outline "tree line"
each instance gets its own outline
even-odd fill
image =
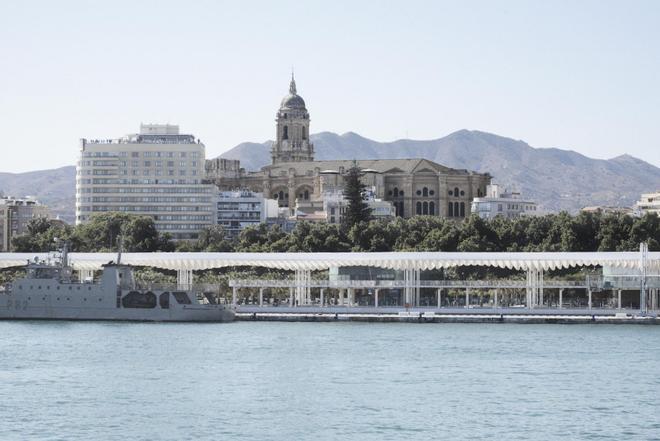
[[[521,252],[526,251],[637,251],[641,242],[647,242],[651,251],[660,251],[660,218],[655,214],[648,214],[638,218],[620,214],[581,213],[574,215],[563,212],[543,216],[486,220],[473,215],[461,222],[433,216],[419,216],[407,219],[397,218],[390,220],[357,220],[353,223],[336,224],[299,222],[291,232],[285,232],[278,226],[261,225],[245,228],[236,239],[229,239],[220,225],[214,225],[203,229],[196,240],[176,243],[168,234],[159,234],[152,218],[123,213],[104,213],[93,216],[89,223],[73,227],[49,219],[35,219],[29,222],[27,234],[12,239],[12,252],[46,252],[54,249],[55,239],[68,240],[72,252],[117,252],[120,235],[123,239],[123,249],[127,252],[188,251],[199,252],[316,252],[403,251]]]

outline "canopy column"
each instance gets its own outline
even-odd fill
[[[311,270],[295,270],[295,289],[296,291],[295,296],[296,306],[306,304],[308,303],[310,298],[311,284]]]
[[[188,290],[192,289],[193,281],[193,270],[181,269],[177,271],[177,285],[179,290]]]
[[[237,297],[238,287],[234,286],[233,288],[232,286],[232,305],[236,305],[237,303]]]
[[[592,292],[591,288],[588,288],[588,309],[591,310],[592,308]]]
[[[559,297],[558,304],[558,308],[561,309],[563,304],[563,294],[564,288],[560,288],[559,291]]]
[[[620,289],[618,290],[617,299],[617,305],[618,309],[622,309],[622,290]]]
[[[324,305],[324,293],[325,289],[324,288],[320,288],[319,297],[320,297],[319,300],[320,306],[323,307]]]
[[[79,283],[83,283],[87,280],[93,280],[94,272],[94,270],[83,269],[79,270],[78,269],[79,279]]]
[[[499,307],[499,290],[500,289],[496,288],[494,294],[494,307],[497,308]]]
[[[374,307],[377,308],[379,307],[379,295],[380,289],[378,288],[377,287],[374,291]]]
[[[465,292],[465,308],[469,308],[470,302],[470,288],[468,287],[466,287]]]
[[[526,294],[526,304],[527,308],[531,309],[543,303],[543,270],[535,269],[527,269]]]
[[[436,291],[437,301],[437,307],[438,309],[441,308],[442,302],[442,288],[438,288]]]
[[[259,288],[259,306],[263,306],[263,296],[264,288]]]

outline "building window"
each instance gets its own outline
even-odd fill
[[[421,202],[417,202],[416,205],[416,213],[417,215],[421,215],[422,213],[422,204]]]
[[[428,197],[428,188],[426,187],[424,187],[422,193],[424,197]]]
[[[282,138],[283,140],[287,140],[288,138],[288,126],[283,126],[283,133]]]
[[[303,199],[305,200],[309,200],[309,191],[307,190],[305,190],[303,195]]]
[[[399,191],[397,187],[396,186],[393,190],[393,195],[394,197],[398,197],[399,195]]]
[[[455,187],[454,192],[454,196],[457,197],[459,196],[459,191],[458,187]]]
[[[429,215],[433,216],[434,214],[435,216],[435,205],[433,201],[429,202]]]
[[[303,126],[302,129],[302,139],[305,140],[307,139],[306,129],[307,128]]]
[[[460,204],[460,217],[465,217],[465,204],[466,203],[462,202]]]
[[[428,209],[428,202],[424,201],[422,205],[423,207],[423,215],[427,215],[429,214]]]
[[[460,206],[458,202],[454,202],[454,216],[456,217],[460,217]]]
[[[448,191],[449,196],[453,196],[453,191],[451,190]]]
[[[448,205],[448,217],[453,217],[454,215],[453,207],[453,203],[451,202],[449,202]]]
[[[434,190],[429,190],[429,195],[432,196],[434,195]]]
[[[404,202],[400,202],[398,203],[397,216],[403,217],[405,216],[404,209]]]
[[[462,189],[460,192],[461,197],[462,196],[466,195],[465,194],[465,193]]]
[[[417,190],[416,193],[418,196],[421,196],[422,192],[421,190]]]

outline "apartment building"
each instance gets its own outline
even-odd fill
[[[216,186],[203,183],[205,168],[205,146],[191,134],[180,134],[178,125],[142,124],[139,133],[127,135],[117,139],[82,139],[80,145],[80,156],[77,166],[76,189],[76,224],[87,223],[94,214],[108,212],[121,212],[148,216],[154,219],[156,227],[160,233],[170,233],[175,240],[195,239],[201,229],[214,223],[215,217],[213,200]]]

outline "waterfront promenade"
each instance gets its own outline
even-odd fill
[[[422,315],[425,319],[439,320],[442,316],[457,316],[464,320],[469,316],[482,316],[502,320],[524,317],[529,321],[532,316],[599,317],[653,316],[660,310],[660,252],[648,252],[642,245],[639,252],[450,253],[443,252],[325,253],[122,253],[122,264],[176,271],[178,289],[193,289],[213,301],[233,303],[242,318],[282,317],[318,320],[326,316],[359,317],[407,319]],[[227,287],[196,283],[194,271],[223,270],[233,271],[263,269],[279,271],[283,276],[277,279],[255,276],[229,279]],[[115,253],[70,253],[70,261],[81,282],[88,279],[106,263],[117,258]],[[508,270],[509,277],[479,280],[437,279],[438,271],[475,268]],[[0,257],[0,269],[19,267],[34,258],[47,259],[49,254],[3,253]],[[390,280],[357,278],[342,273],[357,268],[388,271]],[[590,269],[585,277],[569,279],[556,274],[558,270],[576,271]]]

